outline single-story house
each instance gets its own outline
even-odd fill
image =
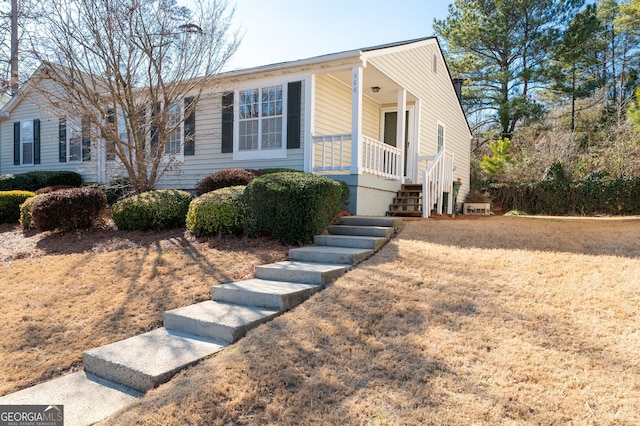
[[[431,191],[434,205],[444,192],[449,192],[453,181],[461,182],[459,201],[469,189],[471,133],[460,103],[460,83],[452,80],[437,38],[429,37],[224,73],[217,76],[215,87],[205,88],[193,113],[184,124],[184,133],[195,135],[185,144],[184,136],[175,145],[177,162],[160,179],[158,187],[192,190],[201,178],[220,169],[232,167],[253,168],[285,167],[324,175],[347,182],[353,194],[348,208],[357,215],[383,215],[388,211],[403,184],[423,184],[424,191]],[[114,159],[105,153],[104,143],[83,137],[81,124],[65,126],[64,133],[54,110],[35,95],[43,79],[33,77],[0,111],[0,174],[21,173],[34,170],[70,170],[80,172],[85,182],[106,182],[123,174]],[[264,97],[270,104],[255,108]],[[431,172],[425,183],[425,172],[429,167]]]

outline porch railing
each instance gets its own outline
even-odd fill
[[[331,135],[321,135],[313,137],[314,162],[314,166],[313,170],[320,172],[349,171],[351,166],[351,134],[335,134]]]
[[[318,135],[313,137],[314,171],[323,172],[351,171],[352,166],[352,157],[351,153],[352,145],[351,134],[335,134],[333,135]],[[362,158],[361,165],[363,172],[389,179],[401,179],[400,165],[401,150],[397,148],[368,137],[362,137]]]
[[[443,211],[443,194],[448,192],[447,214],[452,214],[453,210],[453,200],[452,196],[453,182],[453,171],[454,157],[453,153],[442,150],[434,157],[420,157],[417,159],[431,161],[423,175],[423,202],[422,211],[425,218],[429,216],[434,205],[436,206],[437,214],[441,215]]]

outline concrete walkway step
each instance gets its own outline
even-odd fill
[[[350,265],[344,264],[331,264],[290,261],[285,261],[264,265],[256,266],[255,271],[255,276],[260,279],[321,285],[326,285],[338,278],[350,268]]]
[[[362,226],[377,226],[399,228],[402,223],[402,219],[393,217],[383,216],[379,217],[369,216],[343,216],[341,219],[341,224],[345,225]]]
[[[163,316],[165,328],[192,335],[200,336],[205,338],[233,343],[243,337],[247,331],[269,320],[278,315],[279,311],[250,306],[244,306],[213,301],[207,301],[164,312]]]
[[[0,405],[47,405],[55,404],[64,406],[63,413],[65,426],[85,426],[99,422],[115,412],[128,406],[141,397],[142,393],[82,371],[63,376],[2,397],[0,397]]]
[[[359,263],[374,254],[374,250],[370,249],[364,249],[344,247],[316,246],[314,247],[306,247],[290,249],[289,254],[289,258],[294,261],[298,261],[319,263],[340,264],[346,264],[355,265]]]
[[[394,231],[394,227],[368,226],[337,225],[333,225],[328,227],[329,234],[336,235],[341,235],[364,236],[386,238],[392,238]]]
[[[341,247],[367,249],[377,251],[387,242],[387,238],[382,238],[361,236],[339,235],[315,235],[314,240],[315,244],[319,246],[326,246]]]
[[[252,306],[283,311],[288,310],[307,299],[314,293],[322,289],[319,285],[256,279],[247,280],[224,284],[211,287],[211,298],[215,301],[235,304],[240,305]]]
[[[197,362],[202,359],[215,353],[227,346],[226,342],[209,340],[161,328],[150,332],[84,352],[82,357],[85,371],[143,393],[165,382],[182,369]]]

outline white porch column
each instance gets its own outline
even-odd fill
[[[362,174],[362,145],[361,141],[362,135],[362,97],[363,67],[357,66],[352,68],[352,128],[351,137],[352,141],[351,164],[351,168],[350,173],[359,175]]]
[[[405,168],[406,134],[406,102],[407,94],[405,89],[400,89],[398,92],[398,103],[396,138],[397,144],[401,149],[401,153],[399,163],[399,171],[401,178],[401,183],[405,182],[404,170]]]

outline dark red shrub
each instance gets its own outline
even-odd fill
[[[44,194],[61,190],[75,188],[74,186],[62,185],[55,185],[53,186],[49,186],[36,190],[35,193],[36,195],[40,194]]]
[[[196,190],[198,196],[218,189],[235,186],[245,186],[256,177],[261,175],[260,171],[251,169],[227,168],[206,176],[197,183]]]
[[[65,231],[79,229],[88,229],[100,222],[107,208],[106,195],[98,188],[85,187],[69,189],[61,191],[50,192],[35,200],[30,209],[31,217],[31,225],[39,231],[60,230]]]

